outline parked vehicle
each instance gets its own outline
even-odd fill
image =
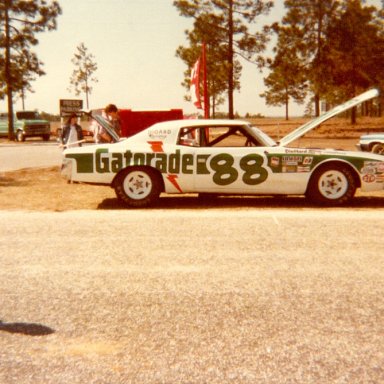
[[[120,139],[102,116],[94,116],[109,133],[114,143],[72,148],[63,151],[62,175],[71,181],[111,186],[119,199],[131,207],[143,207],[154,203],[162,192],[173,194],[178,193],[264,195],[304,195],[317,204],[336,206],[347,203],[354,195],[357,187],[364,191],[378,191],[384,189],[384,156],[351,151],[311,148],[286,147],[323,122],[340,113],[378,95],[378,91],[374,89],[356,97],[298,128],[277,142],[249,122],[237,120],[180,120],[157,123],[127,139]]]
[[[17,111],[14,116],[14,131],[16,140],[20,142],[25,141],[26,138],[31,137],[41,137],[44,141],[48,141],[50,139],[51,131],[50,122],[41,118],[38,112],[34,111]],[[8,136],[8,113],[0,113],[0,136]]]
[[[358,144],[355,146],[362,151],[370,152],[378,154],[384,154],[384,133],[376,133],[374,134],[370,134],[362,135]]]

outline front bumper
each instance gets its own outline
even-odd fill
[[[72,179],[72,176],[73,160],[64,158],[62,162],[61,171],[61,176],[65,179],[69,181],[73,180]]]
[[[29,126],[24,126],[23,131],[24,135],[27,136],[32,136],[47,135],[51,133],[51,130],[49,125],[27,125]]]

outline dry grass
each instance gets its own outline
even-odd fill
[[[307,134],[306,137],[314,137],[326,139],[338,138],[353,139],[357,140],[360,135],[368,133],[380,132],[384,132],[384,117],[370,118],[372,117],[360,117],[355,125],[351,125],[350,119],[338,117],[335,117],[322,124],[317,128]],[[292,131],[294,129],[310,120],[311,119],[299,118],[293,118],[289,120],[273,118],[268,118],[264,119],[252,119],[251,121],[256,125],[262,128],[266,132],[272,136],[281,137]]]

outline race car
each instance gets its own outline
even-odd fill
[[[321,123],[338,114],[378,95],[378,90],[372,89],[356,97],[298,128],[277,142],[247,121],[235,120],[179,120],[157,123],[127,139],[119,139],[106,121],[100,116],[95,117],[111,135],[113,143],[70,148],[63,152],[62,173],[69,181],[111,186],[120,200],[130,207],[145,207],[155,203],[161,193],[173,194],[196,193],[200,194],[263,195],[304,195],[317,204],[336,206],[346,203],[354,196],[357,187],[364,191],[376,191],[384,189],[384,156],[361,152],[326,149],[288,147],[288,145]]]

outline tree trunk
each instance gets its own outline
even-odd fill
[[[317,92],[314,96],[315,108],[315,115],[316,117],[320,116],[320,97],[318,93]]]
[[[229,0],[228,29],[228,87],[228,115],[229,119],[234,119],[233,95],[234,91],[233,67],[233,0]]]
[[[286,87],[285,96],[285,120],[289,121],[289,95],[288,90]]]
[[[9,11],[11,3],[11,0],[6,0],[5,5],[5,75],[7,96],[8,112],[8,140],[13,141],[15,137],[14,133],[13,120],[13,104],[12,81],[11,75],[10,54],[10,34],[9,15]]]

